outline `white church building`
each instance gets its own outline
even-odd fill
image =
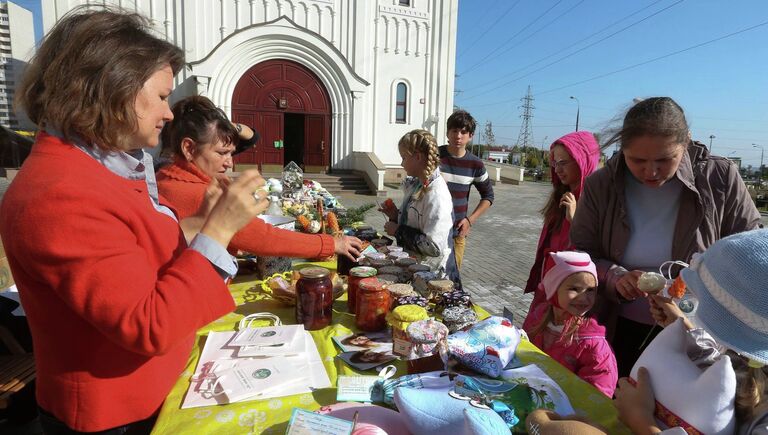
[[[152,19],[158,33],[184,50],[189,67],[178,74],[173,99],[196,94],[207,96],[235,121],[253,126],[262,136],[255,149],[238,156],[235,163],[259,165],[265,172],[274,171],[291,161],[297,161],[309,172],[343,169],[363,171],[380,190],[386,177],[392,179],[401,165],[396,143],[404,133],[416,128],[428,128],[442,144],[446,136],[445,122],[453,107],[458,0],[118,0],[106,2],[140,13]],[[80,4],[102,5],[106,1],[46,0],[42,2],[44,32],[48,31],[61,16]]]

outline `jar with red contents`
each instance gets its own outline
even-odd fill
[[[348,297],[347,301],[348,305],[348,311],[351,313],[355,313],[359,284],[362,279],[373,277],[377,275],[377,271],[374,267],[359,266],[350,268],[348,282]]]
[[[356,326],[361,330],[370,332],[381,331],[387,327],[386,316],[390,308],[390,295],[384,283],[380,281],[375,277],[361,279],[359,283],[355,312],[356,316]]]
[[[297,302],[296,303],[296,322],[303,325],[306,330],[316,330],[321,329],[331,324],[332,320],[333,290],[333,285],[330,278],[330,274],[329,270],[321,267],[305,267],[299,271],[300,277],[296,285]]]

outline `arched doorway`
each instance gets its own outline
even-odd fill
[[[326,172],[330,162],[331,104],[326,88],[317,76],[303,65],[289,60],[275,59],[259,63],[248,69],[235,86],[232,102],[232,120],[255,127],[260,134],[260,139],[255,148],[235,157],[235,163],[258,165],[260,169],[267,171],[275,170],[293,160],[308,172]]]

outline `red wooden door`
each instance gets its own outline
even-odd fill
[[[328,145],[329,145],[327,132],[326,121],[327,117],[322,115],[307,115],[305,118],[305,125],[304,162],[305,166],[328,166]]]
[[[234,163],[246,163],[250,164],[262,161],[261,160],[259,154],[262,147],[263,149],[263,137],[261,137],[255,146],[241,153],[234,157]],[[254,129],[259,132],[261,131],[258,119],[255,113],[234,113],[232,120],[234,123],[238,123],[246,125]]]
[[[260,164],[272,164],[283,165],[283,150],[282,146],[284,125],[282,113],[268,112],[264,112],[259,115],[260,120],[259,127],[261,132],[261,143],[263,144],[260,148],[261,152],[261,156]]]

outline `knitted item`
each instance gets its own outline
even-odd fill
[[[544,274],[540,285],[543,289],[546,295],[546,300],[552,300],[555,295],[560,284],[570,275],[580,272],[586,272],[592,274],[598,281],[596,268],[589,255],[583,252],[569,251],[558,252],[550,253],[544,266]]]
[[[698,300],[696,322],[714,337],[717,342],[742,355],[763,364],[768,364],[768,293],[765,288],[768,281],[768,230],[763,229],[736,234],[720,240],[711,246],[703,254],[693,257],[690,268],[683,269],[681,273],[688,288]]]

